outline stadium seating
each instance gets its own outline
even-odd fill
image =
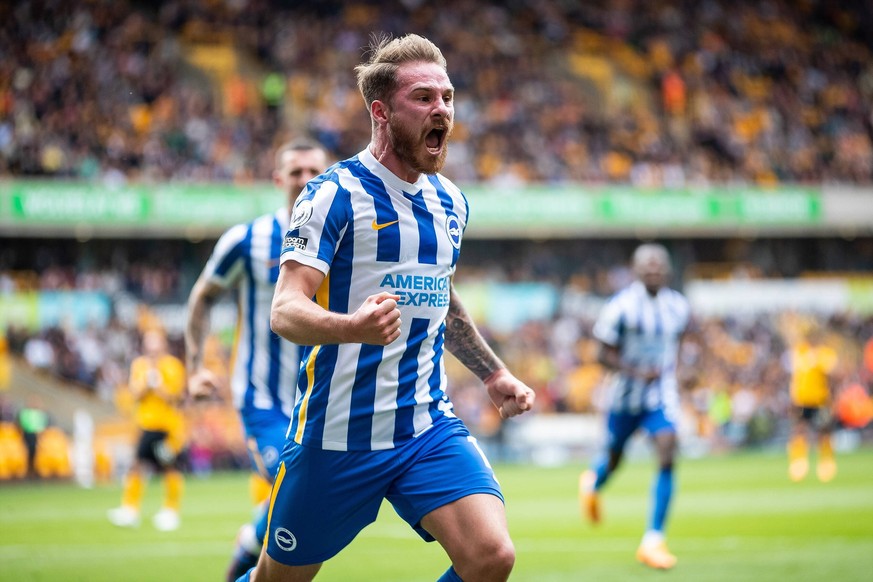
[[[293,133],[311,133],[341,158],[359,151],[370,132],[351,73],[371,32],[419,30],[443,46],[459,90],[458,121],[450,172],[464,182],[625,182],[642,187],[697,187],[738,182],[760,184],[842,182],[869,185],[873,179],[873,153],[864,104],[873,101],[871,50],[861,31],[869,29],[871,15],[856,2],[843,3],[839,12],[808,4],[802,11],[786,0],[737,6],[726,0],[689,5],[680,1],[604,3],[549,3],[548,10],[493,1],[447,0],[436,19],[429,4],[404,3],[389,15],[368,2],[321,5],[314,2],[279,3],[266,10],[244,10],[241,4],[175,0],[154,11],[133,3],[107,0],[57,7],[44,0],[28,0],[3,10],[1,44],[12,83],[0,87],[0,110],[8,114],[0,132],[0,175],[72,176],[115,184],[143,180],[247,180],[269,174],[271,145]],[[723,26],[725,14],[732,14],[737,26]],[[482,23],[474,33],[465,22]]]

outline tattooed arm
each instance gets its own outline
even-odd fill
[[[465,308],[453,286],[450,289],[450,302],[446,322],[445,341],[446,347],[464,365],[483,381],[495,372],[506,367],[489,346],[479,332]]]
[[[446,348],[464,365],[482,380],[494,405],[498,408],[502,419],[517,415],[532,408],[535,398],[534,391],[512,375],[486,342],[479,332],[462,303],[452,284],[450,291],[450,302],[446,322],[445,340]]]

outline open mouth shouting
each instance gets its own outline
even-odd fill
[[[433,155],[439,155],[443,149],[443,145],[448,132],[447,132],[446,128],[433,128],[425,137],[425,144],[429,153]]]

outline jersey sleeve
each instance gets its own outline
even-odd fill
[[[204,269],[204,273],[207,279],[226,289],[232,287],[238,280],[244,271],[245,260],[249,252],[250,242],[248,225],[242,224],[233,227],[224,233],[218,240]]]
[[[617,297],[613,297],[603,308],[593,328],[593,336],[598,340],[608,345],[615,347],[619,345],[621,337],[621,331],[623,316],[621,308],[621,304]]]
[[[337,247],[344,234],[352,216],[348,192],[333,181],[325,180],[314,184],[310,182],[294,207],[289,227],[283,242],[280,262],[291,260],[313,267],[326,274],[329,272]]]

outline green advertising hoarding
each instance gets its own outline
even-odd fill
[[[269,185],[260,184],[246,187],[229,185],[190,185],[136,186],[111,189],[94,185],[57,182],[29,182],[17,181],[0,186],[4,202],[0,218],[5,223],[21,224],[64,225],[85,223],[95,226],[113,226],[122,225],[156,227],[175,225],[227,226],[276,209],[282,202],[282,194]]]
[[[813,229],[824,225],[823,198],[821,191],[815,188],[743,189],[713,189],[697,192],[686,190],[649,190],[626,187],[538,186],[511,188],[478,185],[463,188],[471,206],[471,224],[467,235],[519,235],[538,233],[564,236],[593,231],[631,232],[637,229],[711,229],[792,227]],[[183,236],[192,228],[214,232],[274,210],[283,203],[282,194],[267,182],[245,185],[212,184],[170,185],[134,185],[114,189],[94,184],[17,180],[0,183],[0,225],[24,233],[55,228],[59,231],[84,226],[97,236],[102,232],[123,230],[133,235],[139,232],[162,231],[167,234]]]
[[[605,187],[582,191],[579,187],[532,188],[504,191],[476,187],[466,192],[480,226],[505,225],[510,224],[520,226],[534,224],[545,227],[569,226],[592,227],[626,226],[637,227],[668,226],[758,226],[778,224],[808,226],[819,224],[823,219],[821,193],[814,189],[800,190],[793,188],[779,191],[763,190],[710,190],[700,193],[678,190],[636,190],[623,187]]]

